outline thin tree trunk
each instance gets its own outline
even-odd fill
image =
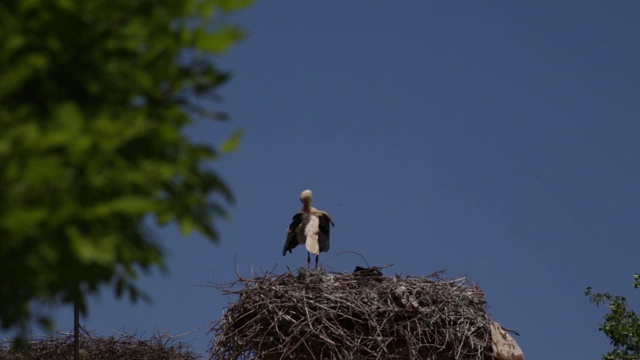
[[[79,310],[78,303],[74,301],[74,360],[79,360]]]

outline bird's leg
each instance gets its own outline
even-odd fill
[[[309,268],[311,263],[310,253],[308,251],[307,256],[308,254],[307,261],[307,268]]]
[[[318,267],[318,263],[319,255],[316,255],[315,260],[315,266],[316,264],[315,268],[317,269]]]

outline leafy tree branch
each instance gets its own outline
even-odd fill
[[[609,311],[604,318],[604,323],[600,324],[599,330],[601,331],[609,338],[614,349],[602,357],[605,360],[636,360],[640,359],[640,320],[635,312],[629,308],[625,297],[618,295],[613,295],[607,292],[601,293],[593,293],[591,287],[585,289],[585,295],[590,297],[590,301],[598,306],[607,306]],[[640,288],[640,274],[634,274],[634,288]]]
[[[199,119],[219,120],[226,118],[223,113],[211,108],[219,88],[230,76],[216,67],[211,56],[221,54],[245,35],[242,30],[226,21],[226,14],[249,5],[247,0],[91,0],[4,0],[0,4],[0,205],[0,323],[3,328],[22,328],[35,318],[45,325],[51,325],[49,314],[35,314],[32,305],[35,300],[56,304],[77,303],[82,313],[88,312],[86,297],[108,284],[118,296],[126,295],[134,302],[145,294],[136,285],[139,272],[165,268],[164,255],[158,243],[145,227],[145,219],[155,219],[160,225],[176,221],[185,234],[198,231],[212,241],[218,241],[215,221],[226,216],[233,197],[231,190],[211,165],[225,152],[233,150],[239,141],[239,132],[220,146],[195,143],[184,133],[185,127]]]

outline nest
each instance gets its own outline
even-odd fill
[[[116,337],[98,337],[85,332],[80,337],[80,360],[119,360],[123,359],[136,360],[150,359],[167,360],[189,360],[202,359],[202,357],[192,352],[190,345],[180,342],[175,342],[172,337],[165,335],[156,335],[149,339],[143,340],[137,338],[133,335],[122,333]],[[61,336],[42,336],[31,338],[23,347],[15,346],[12,340],[0,340],[0,359],[5,360],[67,360],[74,359],[74,349],[73,334],[65,334]]]
[[[229,305],[223,317],[211,330],[214,336],[210,359],[220,360],[255,359],[425,359],[433,360],[468,359],[480,360],[492,359],[490,324],[484,293],[464,278],[445,280],[437,273],[427,277],[382,276],[378,268],[358,269],[352,274],[336,274],[300,269],[297,277],[290,272],[282,275],[267,274],[257,278],[240,278],[235,283],[217,286],[227,295],[238,295],[237,301]]]

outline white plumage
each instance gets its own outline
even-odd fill
[[[320,251],[319,240],[318,242],[319,234],[319,219],[317,215],[310,214],[306,226],[300,228],[304,228],[304,236],[298,236],[298,243],[304,243],[306,248],[308,252],[313,254],[318,255]]]

